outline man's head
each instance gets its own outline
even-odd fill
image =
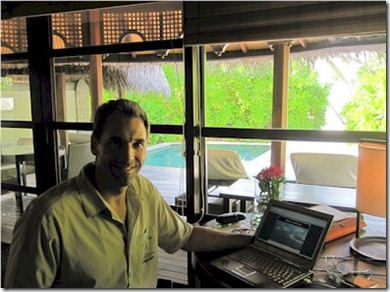
[[[119,99],[117,100],[112,100],[99,106],[96,112],[94,119],[93,129],[93,133],[92,133],[95,138],[100,139],[102,134],[103,128],[109,115],[115,112],[120,112],[130,118],[135,117],[140,118],[143,122],[148,136],[150,132],[150,127],[148,119],[146,114],[139,104],[133,101],[124,99]]]
[[[150,126],[146,114],[138,104],[129,100],[120,99],[103,104],[98,108],[95,116],[91,141],[91,148],[92,152],[96,157],[96,172],[98,176],[97,184],[103,184],[107,187],[125,187],[140,171],[146,156],[146,149]]]

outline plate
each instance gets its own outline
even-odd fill
[[[386,250],[387,246],[386,237],[372,236],[368,237],[354,238],[350,243],[350,247],[357,253],[361,255],[377,261],[386,261]]]

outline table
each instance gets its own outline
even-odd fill
[[[18,185],[27,186],[27,182],[26,161],[29,160],[34,160],[34,147],[31,143],[27,145],[18,145],[2,147],[1,150],[1,156],[11,156],[15,157],[15,161],[17,176],[17,181]],[[16,203],[20,211],[23,212],[23,207],[22,196],[21,192],[15,192]],[[66,165],[66,150],[62,147],[58,149],[59,158],[63,160],[63,164]]]
[[[337,271],[336,267],[344,266],[349,271],[356,271],[367,272],[362,276],[367,277],[371,275],[371,279],[376,281],[381,286],[386,288],[386,282],[387,268],[386,263],[371,261],[360,257],[351,250],[348,243],[354,238],[355,234],[350,234],[325,244],[320,254],[314,269],[314,274],[312,280],[313,284],[304,286],[301,288],[324,288],[328,287],[347,288],[347,285],[332,279],[340,273],[329,273],[329,271]],[[233,251],[219,251],[217,252],[201,252],[195,253],[195,269],[197,286],[200,288],[241,288],[246,287],[244,283],[239,282],[227,274],[221,274],[208,264],[213,259]],[[371,216],[366,216],[367,226],[364,231],[364,235],[382,235],[386,236],[386,218],[381,219]],[[234,229],[248,227],[248,218],[244,221],[238,222],[224,228],[219,228],[219,230],[229,232]],[[205,223],[204,226],[213,228],[219,225],[214,219]],[[328,272],[324,269],[327,268]]]
[[[15,160],[17,175],[18,184],[21,185],[25,186],[27,185],[26,176],[26,161],[34,159],[34,150],[33,145],[14,145],[16,146],[12,146],[2,147],[2,155],[5,156],[14,156]]]
[[[34,146],[31,144],[28,145],[19,145],[2,147],[1,155],[6,156],[14,156],[15,160],[17,175],[18,184],[25,186],[27,185],[26,174],[26,160],[34,160]],[[64,160],[63,162],[66,167],[65,150],[62,146],[58,150],[59,157]]]
[[[335,187],[312,185],[289,183],[284,183],[282,189],[282,200],[285,201],[309,205],[318,204],[328,205],[342,210],[351,211],[355,211],[356,193],[356,189],[351,188]],[[245,201],[249,201],[253,202],[254,198],[254,194],[260,192],[257,181],[253,179],[239,179],[228,187],[219,187],[209,194],[211,196],[219,197],[223,198],[224,212],[229,212],[229,200],[232,199],[241,200],[241,211],[246,212],[246,206]]]

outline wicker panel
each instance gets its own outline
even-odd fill
[[[182,11],[180,10],[176,10],[172,11],[167,11],[162,12],[163,17],[162,18],[162,27],[164,27],[163,34],[163,39],[174,39],[179,38],[182,33],[183,33],[182,26]]]
[[[2,54],[26,52],[27,50],[27,41],[26,22],[25,18],[16,18],[18,19],[1,20],[1,38]]]
[[[81,13],[68,13],[66,14],[52,14],[52,24],[53,32],[58,36],[62,38],[65,43],[65,47],[82,47],[82,28]],[[56,49],[56,43],[54,40],[54,46]]]
[[[127,9],[101,10],[100,13],[102,37],[102,44],[107,45],[132,41],[139,41],[140,39],[125,38],[130,34],[138,34],[143,41],[154,41],[174,39],[179,38],[182,33],[182,10],[175,5],[172,7],[163,6],[159,5],[152,8],[148,5],[136,8],[130,7]],[[85,42],[89,42],[90,38],[88,35],[82,35],[88,33],[87,25],[83,30],[83,24],[88,18],[84,11],[76,13],[64,13],[52,14],[53,44],[53,48],[74,47],[81,47],[87,45]],[[1,21],[1,31],[2,53],[13,53],[27,51],[27,44],[26,23],[25,18],[16,18],[14,19]]]
[[[137,33],[146,41],[152,41],[172,39],[178,39],[182,32],[182,10],[174,10],[170,11],[139,12],[117,13],[102,13],[103,25],[103,34],[104,44],[106,45],[123,42],[125,36],[130,33]]]

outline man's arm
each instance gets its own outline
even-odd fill
[[[217,230],[210,228],[198,226],[195,226],[189,239],[182,249],[186,251],[192,251],[196,252],[201,251],[211,251],[227,249],[244,247],[250,244],[253,236],[241,234],[234,234]]]
[[[54,236],[49,236],[48,225],[45,217],[41,222],[41,215],[34,216],[36,209],[27,210],[15,225],[7,267],[4,286],[6,288],[50,288],[54,282],[57,269],[58,250],[56,243],[60,241]]]

